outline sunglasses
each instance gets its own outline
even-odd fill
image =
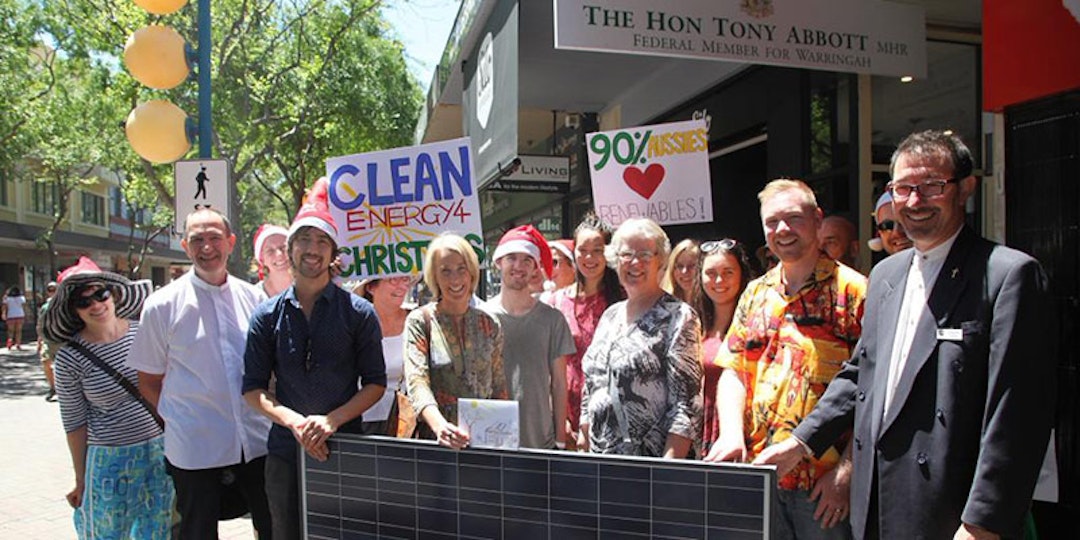
[[[885,220],[877,224],[877,231],[890,231],[894,230],[897,224],[895,220]]]
[[[107,287],[98,289],[91,294],[84,296],[78,296],[72,300],[72,305],[78,309],[85,309],[91,306],[96,302],[104,302],[110,299],[112,296],[111,290]]]
[[[735,240],[730,238],[726,238],[718,241],[709,241],[701,244],[700,249],[702,252],[708,254],[716,251],[722,249],[725,251],[732,251],[739,243]]]

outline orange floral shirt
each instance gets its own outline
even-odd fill
[[[786,295],[779,265],[749,284],[741,297],[731,326],[715,361],[722,368],[735,370],[745,387],[744,433],[748,456],[751,460],[766,447],[789,438],[791,432],[812,410],[830,382],[850,355],[861,334],[861,321],[867,281],[860,273],[820,255],[812,276],[798,292],[790,296]],[[846,443],[846,438],[819,458],[806,459],[779,481],[782,489],[812,489],[818,478],[835,466]]]

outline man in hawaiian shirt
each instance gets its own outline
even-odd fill
[[[752,461],[765,447],[790,437],[791,430],[812,410],[860,337],[866,279],[853,269],[835,262],[822,252],[817,235],[823,218],[812,189],[799,180],[781,179],[770,182],[758,196],[761,203],[761,218],[767,245],[781,263],[751,283],[741,297],[731,327],[715,362],[725,369],[719,381],[717,401],[721,427],[719,438],[705,459],[709,461]],[[779,516],[773,521],[779,532],[778,538],[851,538],[847,517],[851,462],[846,438],[818,459],[807,459],[779,480]]]

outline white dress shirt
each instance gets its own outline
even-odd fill
[[[886,390],[884,413],[886,416],[891,408],[894,394],[907,361],[918,323],[923,314],[928,308],[927,301],[947,256],[962,227],[946,241],[924,252],[915,249],[907,279],[889,365],[889,375]]]
[[[139,328],[127,362],[130,367],[142,372],[164,376],[158,409],[165,422],[165,455],[175,467],[192,470],[229,466],[266,455],[270,421],[246,405],[241,393],[245,344],[251,312],[267,297],[261,290],[230,275],[222,286],[211,285],[190,272],[151,295],[145,303]]]

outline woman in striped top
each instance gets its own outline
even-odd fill
[[[113,538],[166,539],[170,533],[173,486],[165,471],[162,430],[148,408],[90,357],[95,356],[133,384],[137,384],[136,372],[124,365],[139,322],[126,318],[136,316],[150,290],[149,282],[131,282],[121,276],[103,272],[89,259],[83,258],[76,266],[62,273],[57,296],[47,309],[43,326],[47,338],[64,344],[55,356],[55,378],[62,419],[73,461],[76,486],[66,497],[75,510],[74,521],[78,538]]]

